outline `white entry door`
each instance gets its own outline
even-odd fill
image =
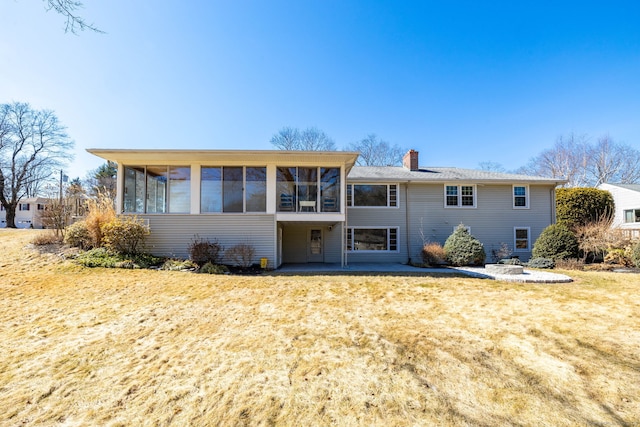
[[[323,234],[321,228],[311,228],[308,233],[307,254],[307,262],[324,262],[323,247]]]

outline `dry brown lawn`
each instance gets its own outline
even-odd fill
[[[640,423],[640,276],[610,273],[570,273],[577,281],[569,284],[517,284],[458,277],[328,276],[214,276],[177,272],[80,268],[56,255],[39,253],[27,245],[38,231],[0,230],[0,426],[85,426],[323,425],[562,426],[632,426]]]

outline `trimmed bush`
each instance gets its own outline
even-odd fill
[[[110,250],[123,254],[138,254],[146,238],[150,233],[150,229],[141,218],[133,216],[127,216],[125,217],[117,217],[102,225],[101,230],[104,247]]]
[[[527,266],[531,268],[548,269],[552,269],[555,267],[555,263],[553,259],[538,257],[540,258],[534,258],[530,260],[527,264]]]
[[[614,214],[614,202],[613,197],[609,191],[593,188],[560,188],[556,190],[556,205],[557,223],[566,225],[569,229],[599,220],[604,216],[609,217]]]
[[[66,227],[64,242],[70,246],[79,248],[84,250],[89,249],[93,247],[94,241],[93,237],[87,226],[86,221],[78,221]]]
[[[207,239],[202,239],[197,236],[195,236],[189,246],[189,254],[192,261],[200,265],[203,265],[207,263],[218,264],[220,260],[220,256],[224,248],[219,244],[217,240],[211,241]]]
[[[425,243],[421,252],[423,263],[428,266],[441,265],[446,263],[446,255],[444,249],[440,243],[435,242]]]
[[[446,259],[450,264],[455,266],[476,265],[483,265],[486,258],[486,254],[482,243],[470,234],[464,225],[461,223],[447,239],[444,246],[444,250],[446,255]]]
[[[565,225],[559,224],[552,224],[543,230],[534,245],[532,254],[534,258],[549,258],[555,261],[570,258],[577,258],[579,250],[577,238]]]

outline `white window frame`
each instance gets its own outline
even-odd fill
[[[374,209],[395,209],[399,208],[400,204],[400,187],[398,183],[366,183],[351,183],[347,184],[347,193],[346,197],[347,203],[347,207],[351,208]],[[354,205],[354,186],[358,186],[361,185],[370,185],[387,186],[387,206],[368,206]],[[395,205],[391,205],[392,186],[395,186]]]
[[[514,184],[512,187],[512,201],[513,209],[529,209],[529,185],[518,185]],[[524,197],[525,199],[525,205],[523,206],[517,206],[516,203],[516,197]],[[521,187],[525,189],[525,194],[524,196],[520,195],[516,195],[515,192],[516,187]]]
[[[20,203],[19,206],[19,211],[30,211],[30,204],[28,203]]]
[[[516,226],[514,227],[513,236],[513,242],[514,252],[530,252],[531,250],[531,231],[530,227],[526,226]],[[527,248],[518,248],[517,241],[518,243],[517,232],[519,230],[526,230],[527,232]]]
[[[639,222],[635,220],[640,216],[636,214],[636,211],[640,211],[640,208],[635,208],[633,209],[624,209],[623,212],[623,223],[628,224],[636,224]],[[627,221],[627,212],[631,212],[634,219],[633,221]]]
[[[473,209],[477,208],[477,185],[473,184],[457,183],[445,183],[443,189],[444,198],[443,202],[444,204],[444,208],[451,209]],[[473,192],[473,205],[463,205],[462,202],[463,195],[462,194],[462,187],[471,187]],[[457,187],[457,205],[447,205],[447,187]]]
[[[345,237],[347,240],[345,247],[345,252],[350,253],[365,253],[369,254],[380,253],[398,253],[400,250],[400,234],[399,227],[395,226],[383,227],[385,226],[357,226],[353,227],[348,227],[346,230]],[[387,250],[353,250],[354,244],[353,243],[354,230],[359,229],[378,229],[387,230]],[[391,245],[390,230],[395,230],[396,237],[396,241],[395,243],[396,249],[390,249]],[[349,237],[351,237],[352,242],[348,242]],[[346,249],[350,246],[353,249]]]

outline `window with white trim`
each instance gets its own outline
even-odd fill
[[[525,251],[530,251],[530,227],[514,227],[514,252]]]
[[[471,208],[476,208],[476,185],[445,185],[444,192],[445,190],[445,207],[450,208],[454,207]]]
[[[391,252],[398,252],[398,227],[375,227],[369,228],[349,227],[347,230],[347,238],[346,247],[347,251],[356,252],[378,252],[382,251]]]
[[[30,209],[30,204],[28,203],[20,203],[19,206],[19,211],[29,211]]]
[[[624,222],[627,223],[636,223],[640,222],[640,209],[633,209],[629,210],[625,210],[624,213]]]
[[[398,184],[349,184],[347,187],[347,206],[352,207],[398,207]]]
[[[524,185],[513,185],[513,209],[529,209],[529,190],[528,186]]]

